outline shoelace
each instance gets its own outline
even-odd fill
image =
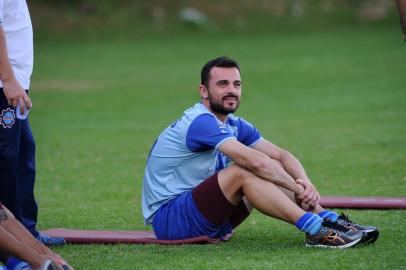
[[[325,220],[322,222],[322,226],[326,228],[332,229],[335,233],[340,234],[344,232],[344,233],[350,230],[337,222],[333,222],[328,220]]]
[[[341,214],[338,218],[337,222],[340,224],[342,224],[338,221],[342,220],[346,221],[344,222],[351,224],[349,225],[354,225],[355,223],[349,219],[349,216],[344,214],[342,211]]]

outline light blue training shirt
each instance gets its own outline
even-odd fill
[[[151,224],[155,213],[162,204],[192,189],[205,179],[227,166],[232,161],[219,151],[218,147],[227,140],[235,139],[247,146],[253,146],[262,138],[259,131],[250,123],[239,117],[229,114],[226,123],[222,122],[201,103],[197,103],[185,111],[181,117],[165,129],[156,140],[149,154],[143,180],[142,207],[143,214],[146,224]]]

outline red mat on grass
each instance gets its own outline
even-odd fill
[[[218,243],[223,242],[223,240],[210,238],[205,236],[179,240],[158,240],[152,231],[108,231],[86,230],[54,229],[43,231],[43,232],[51,236],[58,237],[64,237],[68,243],[77,244],[89,244],[93,243],[98,244],[115,244],[119,243],[132,244],[152,244],[171,245],[194,244],[199,244]],[[406,197],[330,197],[326,196],[321,199],[321,206],[329,208],[347,208],[370,209],[406,209]]]
[[[158,240],[152,231],[108,231],[86,230],[74,230],[58,228],[59,229],[51,229],[42,232],[54,237],[64,237],[67,243],[78,244],[116,244],[120,243],[127,244],[151,244],[172,245],[193,244],[197,244],[220,243],[224,240],[211,238],[204,236],[179,240]]]
[[[406,197],[342,197],[326,196],[321,198],[320,204],[324,207],[329,208],[347,208],[368,209],[406,209]]]

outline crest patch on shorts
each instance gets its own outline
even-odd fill
[[[4,128],[10,128],[14,125],[15,121],[15,113],[13,109],[9,108],[8,108],[4,110],[3,109],[0,115],[0,125]]]

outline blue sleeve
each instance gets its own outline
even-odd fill
[[[186,137],[186,144],[190,151],[197,152],[204,151],[216,148],[222,143],[230,139],[234,138],[233,134],[229,131],[226,125],[216,120],[214,116],[210,114],[202,114],[195,118],[190,125]]]
[[[255,128],[252,124],[245,120],[241,118],[238,118],[238,138],[237,136],[238,141],[239,141],[245,145],[250,146],[254,145],[255,143],[259,141],[262,137],[258,129]]]

